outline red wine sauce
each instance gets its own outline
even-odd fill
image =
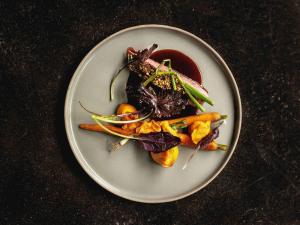
[[[187,76],[196,81],[200,84],[202,83],[202,77],[199,69],[197,65],[191,58],[179,51],[170,49],[163,49],[165,50],[160,50],[156,51],[151,54],[150,58],[158,62],[162,62],[162,60],[167,59],[171,59],[171,65],[173,69]]]

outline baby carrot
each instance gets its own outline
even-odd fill
[[[106,132],[97,124],[81,124],[80,123],[79,128],[86,130],[100,132]],[[125,135],[131,135],[133,132],[129,130],[125,130],[121,128],[111,125],[106,125],[104,126],[111,130],[118,133]]]
[[[192,141],[189,135],[182,133],[178,133],[179,137],[181,140],[181,144],[188,147],[195,148],[196,146]],[[226,151],[227,149],[227,145],[219,144],[214,141],[212,141],[206,146],[204,150],[212,151],[217,150],[221,150]]]
[[[178,133],[178,135],[181,141],[181,144],[187,146],[191,147],[195,147],[196,145],[192,142],[191,137],[187,134],[182,133]]]
[[[198,121],[215,121],[221,119],[221,117],[220,113],[214,112],[209,112],[211,113],[207,113],[196,115],[195,115],[184,117],[179,118],[175,119],[167,120],[170,125],[176,123],[184,122],[184,124],[188,126],[192,124],[193,122]]]

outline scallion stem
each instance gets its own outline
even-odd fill
[[[131,120],[125,120],[121,121],[119,120],[111,119],[108,117],[96,115],[95,114],[93,115],[96,119],[101,121],[104,122],[115,124],[126,124],[138,122],[146,119],[153,113],[151,112],[149,113],[143,117],[137,119]],[[116,118],[118,118],[117,115]]]
[[[170,74],[173,88],[174,91],[178,90],[177,89],[175,79],[173,74]]]
[[[92,118],[102,129],[110,134],[121,137],[126,139],[130,139],[139,140],[139,138],[132,136],[128,136],[121,134],[120,134],[109,129],[102,124],[98,119],[96,115],[92,115]]]
[[[176,86],[175,77],[174,79],[174,74],[170,73],[171,80],[173,89],[175,92],[177,88]],[[172,72],[171,61],[169,58],[168,63],[168,72]]]
[[[199,103],[189,91],[186,87],[182,80],[181,79],[178,74],[176,74],[177,78],[179,81],[179,82],[183,88],[184,90],[191,100],[195,105],[195,106],[203,112],[205,111],[204,107]]]
[[[221,115],[220,119],[222,119],[223,120],[228,118],[228,115]]]
[[[163,75],[159,73],[160,68],[167,62],[169,62],[169,66],[171,61],[170,59],[165,59],[167,60],[163,60],[161,64],[157,67],[155,73],[150,76],[143,84],[144,88],[145,87],[157,77],[157,76],[161,75]]]
[[[191,85],[187,83],[184,83],[186,87],[191,93],[194,96],[202,100],[212,106],[213,106],[213,103],[211,99],[200,92],[195,88]]]
[[[119,142],[121,146],[125,145],[130,139],[126,138],[123,139]]]
[[[223,144],[217,144],[219,150],[226,151],[228,148],[228,146]]]

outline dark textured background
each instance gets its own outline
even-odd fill
[[[120,225],[131,224],[238,224],[299,224],[300,151],[299,112],[300,94],[299,90],[300,38],[300,2],[295,0],[269,1],[149,1],[70,1],[26,1],[22,2],[1,0],[0,5],[0,68],[1,118],[0,183],[0,225],[9,224],[110,224]],[[202,38],[214,47],[224,58],[233,72],[240,89],[243,107],[243,125],[238,147],[227,167],[212,183],[203,190],[187,198],[175,202],[163,204],[141,204],[119,198],[101,188],[86,175],[73,156],[65,135],[63,116],[64,99],[67,87],[73,73],[80,61],[91,48],[106,37],[121,29],[135,25],[148,23],[168,24],[187,30]]]

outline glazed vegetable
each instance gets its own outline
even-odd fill
[[[81,124],[80,123],[79,128],[86,130],[99,132],[103,132],[110,133],[108,132],[102,128],[97,124]],[[125,130],[121,128],[111,125],[105,125],[106,128],[110,130],[118,133],[124,135],[131,135],[133,132],[129,130]]]
[[[122,117],[122,120],[128,121],[136,119],[138,119],[140,113],[138,113],[138,112],[134,106],[126,103],[123,103],[119,105],[117,109],[117,115],[129,115],[127,116]],[[135,129],[141,125],[141,122],[136,122],[132,123],[124,124],[122,127],[122,129],[127,130],[131,130],[129,131],[135,132]]]
[[[179,148],[176,146],[168,150],[163,152],[157,153],[152,152],[150,153],[153,160],[157,163],[163,166],[164,167],[171,167],[176,161],[178,157],[179,153]]]
[[[178,133],[178,135],[181,141],[181,144],[187,146],[194,148],[195,148],[196,145],[192,142],[190,135],[183,133]]]
[[[202,121],[196,121],[190,126],[191,134],[191,138],[194,144],[198,144],[199,142],[200,141],[209,134],[210,130],[211,122],[209,121],[204,122]]]
[[[159,123],[153,120],[149,121],[144,121],[140,126],[136,128],[136,133],[139,134],[146,134],[154,132],[159,132],[161,131],[161,127]]]
[[[160,121],[160,126],[161,126],[163,131],[166,132],[168,132],[174,136],[179,137],[179,133],[178,135],[177,130],[173,129],[169,124],[167,121],[162,121],[161,123]]]
[[[131,123],[122,125],[122,129],[127,130],[129,130],[133,132],[134,133],[135,133],[137,128],[141,126],[142,122],[134,122],[136,123]]]
[[[119,105],[117,109],[117,115],[128,114],[137,112],[137,109],[132,105],[125,103],[123,103]],[[134,113],[133,115],[135,115]]]
[[[227,145],[219,144],[214,141],[212,141],[212,142],[208,144],[204,150],[212,151],[217,150],[221,150],[226,151],[227,149]]]
[[[217,128],[213,130],[205,137],[199,142],[197,147],[199,147],[201,149],[205,149],[209,143],[210,143],[214,140],[219,136],[219,129]]]
[[[221,116],[220,113],[214,112],[209,112],[211,113],[207,113],[196,115],[195,115],[184,117],[179,118],[175,119],[167,120],[170,125],[182,122],[183,123],[188,126],[192,124],[193,122],[198,121],[216,121],[224,117]]]

